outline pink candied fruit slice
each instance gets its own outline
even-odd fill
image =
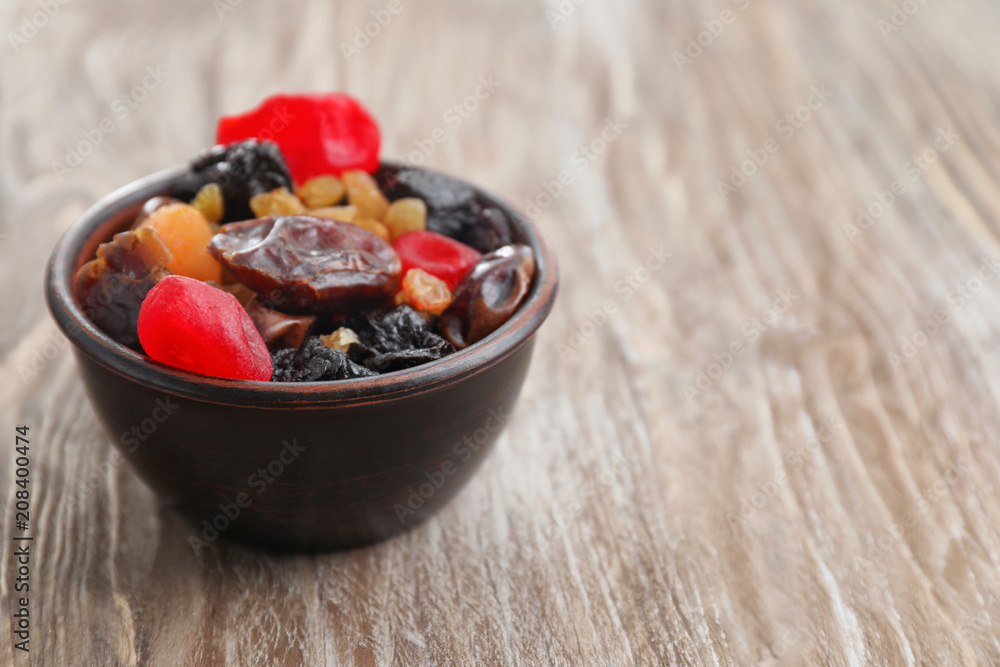
[[[232,379],[267,381],[271,379],[272,363],[267,347],[248,314],[233,295],[197,280],[173,274],[164,278],[147,294],[141,305],[138,320],[138,337],[143,350],[154,360],[169,366],[209,376]]]
[[[344,93],[275,95],[266,99],[255,109],[243,114],[219,118],[216,140],[218,144],[228,144],[250,138],[273,141],[280,147],[294,180],[301,185],[314,177],[331,174],[337,176],[348,170],[362,170],[371,174],[377,169],[379,161],[380,133],[377,123],[368,111],[355,99]]]
[[[402,261],[402,276],[413,268],[419,268],[445,282],[450,290],[454,290],[469,270],[478,263],[482,256],[478,251],[463,243],[438,233],[429,231],[415,231],[404,234],[394,241],[393,246]]]

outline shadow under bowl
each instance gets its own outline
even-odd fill
[[[87,319],[74,293],[74,277],[80,266],[94,257],[98,245],[129,226],[146,199],[168,193],[187,168],[176,168],[145,177],[111,194],[87,211],[60,240],[49,261],[45,292],[54,320],[71,341],[91,403],[119,451],[159,496],[194,521],[189,542],[197,549],[222,536],[277,550],[324,550],[356,547],[392,537],[430,517],[465,485],[488,454],[513,409],[530,364],[534,333],[550,311],[556,294],[559,273],[550,247],[535,227],[504,202],[476,188],[478,199],[499,209],[511,225],[516,241],[532,246],[537,269],[529,294],[513,317],[490,336],[461,351],[432,363],[375,377],[333,382],[295,383],[252,382],[207,377],[164,366],[114,341]],[[378,177],[390,178],[401,166],[383,162]]]

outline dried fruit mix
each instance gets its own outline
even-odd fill
[[[79,269],[76,292],[87,316],[108,335],[166,365],[219,378],[284,382],[323,382],[361,378],[412,367],[440,359],[489,335],[513,315],[530,289],[535,266],[531,248],[517,243],[508,217],[465,184],[438,173],[410,168],[378,171],[379,129],[366,110],[348,95],[277,95],[247,114],[220,119],[216,146],[197,157],[169,195],[147,200],[131,229],[99,247],[96,258]]]

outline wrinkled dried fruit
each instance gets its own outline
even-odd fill
[[[322,343],[327,347],[340,350],[344,352],[349,352],[350,346],[360,342],[360,340],[354,331],[345,327],[341,327],[333,332],[319,337]]]
[[[201,212],[210,223],[218,223],[224,216],[224,200],[221,187],[216,183],[208,183],[199,190],[191,203],[193,207]]]
[[[384,223],[388,228],[393,241],[408,232],[423,231],[427,229],[427,208],[423,200],[416,198],[404,198],[391,203],[383,219]]]
[[[506,246],[486,255],[465,278],[455,291],[452,305],[442,314],[440,328],[443,336],[460,349],[477,342],[497,329],[511,317],[529,290],[535,267],[534,256],[530,246],[516,244]]]
[[[382,192],[374,178],[366,172],[357,170],[343,172],[342,179],[346,187],[349,204],[357,207],[359,216],[381,220],[385,214],[389,206],[388,200]]]
[[[408,368],[439,359],[453,352],[455,347],[433,331],[435,317],[416,311],[406,304],[387,311],[371,311],[354,315],[348,321],[348,326],[356,332],[361,342],[350,347],[351,358],[363,364],[369,369],[382,373]]]
[[[102,244],[98,247],[95,259],[83,265],[76,274],[77,297],[86,316],[99,328],[121,344],[135,348],[139,345],[137,322],[142,301],[157,282],[171,273],[166,264],[172,259],[170,251],[159,238],[154,228],[145,228],[116,234],[111,242]]]
[[[331,174],[339,176],[346,170],[357,169],[372,173],[377,168],[380,139],[379,127],[365,108],[350,96],[342,94],[297,94],[293,95],[275,95],[264,100],[258,108],[242,115],[220,118],[217,131],[217,143],[224,144],[253,137],[272,140],[280,147],[297,182],[302,183],[316,176]]]
[[[391,176],[387,193],[391,199],[396,200],[405,197],[417,197],[425,202],[428,210],[427,229],[457,239],[484,254],[505,245],[512,243],[514,239],[510,222],[501,210],[480,198],[472,187],[455,179],[440,173],[418,169],[401,169],[395,176]]]
[[[333,175],[321,175],[308,180],[296,189],[295,193],[309,209],[330,207],[339,203],[344,197],[346,189],[342,181]]]
[[[264,305],[260,296],[255,295],[243,306],[270,351],[285,348],[296,348],[300,346],[316,320],[316,315],[295,315],[282,313]]]
[[[225,225],[209,244],[210,251],[243,283],[260,293],[267,293],[281,310],[291,312],[345,312],[379,305],[395,294],[400,278],[400,261],[392,247],[377,236],[349,223],[307,216],[287,216],[278,218],[267,218]]]
[[[296,215],[305,213],[305,208],[300,200],[285,187],[281,187],[271,191],[253,196],[250,201],[250,207],[256,217],[260,218],[271,216]]]
[[[434,232],[425,231],[408,233],[398,238],[393,245],[400,257],[404,274],[413,268],[420,268],[444,281],[450,290],[454,290],[465,275],[482,257],[478,251],[455,240]]]
[[[304,382],[340,380],[374,376],[376,373],[352,361],[343,351],[325,346],[318,337],[311,336],[297,349],[285,349],[275,352],[273,356],[273,371],[272,380],[278,382]]]
[[[452,300],[452,293],[445,282],[421,269],[415,268],[409,270],[404,277],[401,284],[402,289],[396,296],[397,305],[405,302],[409,303],[418,310],[429,312],[435,316],[440,315],[450,304]]]
[[[230,222],[250,219],[254,217],[249,207],[250,197],[282,187],[292,188],[292,179],[283,156],[274,143],[249,140],[227,146],[215,146],[192,163],[192,171],[182,176],[174,187],[173,195],[185,201],[191,201],[203,186],[209,183],[217,183],[221,188],[224,198],[224,222]]]
[[[347,222],[352,222],[355,218],[357,214],[357,208],[353,206],[334,206],[307,210],[306,215],[325,218]]]
[[[173,367],[209,376],[232,379],[265,381],[271,378],[272,364],[266,345],[249,317],[234,296],[197,280],[179,276],[166,276],[148,294],[142,304],[138,320],[138,335],[144,351],[154,360]]]
[[[143,221],[141,226],[155,229],[160,238],[172,253],[173,259],[168,263],[168,267],[173,273],[204,281],[221,281],[221,267],[217,260],[208,252],[207,247],[213,235],[212,227],[202,214],[192,206],[181,203],[167,205],[159,208]]]

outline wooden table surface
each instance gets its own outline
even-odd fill
[[[0,456],[1,606],[8,620],[16,608],[14,426],[26,423],[31,435],[30,655],[14,650],[10,622],[0,623],[0,662],[39,665],[545,665],[1000,665],[1000,137],[1000,8],[985,0],[801,0],[465,2],[458,0],[332,2],[19,0],[0,4],[0,281],[0,413],[9,448]],[[385,154],[468,177],[527,209],[553,242],[561,262],[561,297],[537,340],[535,359],[514,419],[472,484],[434,520],[393,541],[348,553],[278,557],[221,542],[197,556],[186,541],[190,528],[117,460],[83,392],[75,362],[44,308],[43,265],[59,234],[97,198],[140,176],[181,162],[211,141],[216,117],[250,108],[268,93],[343,89],[361,98],[382,122]]]

